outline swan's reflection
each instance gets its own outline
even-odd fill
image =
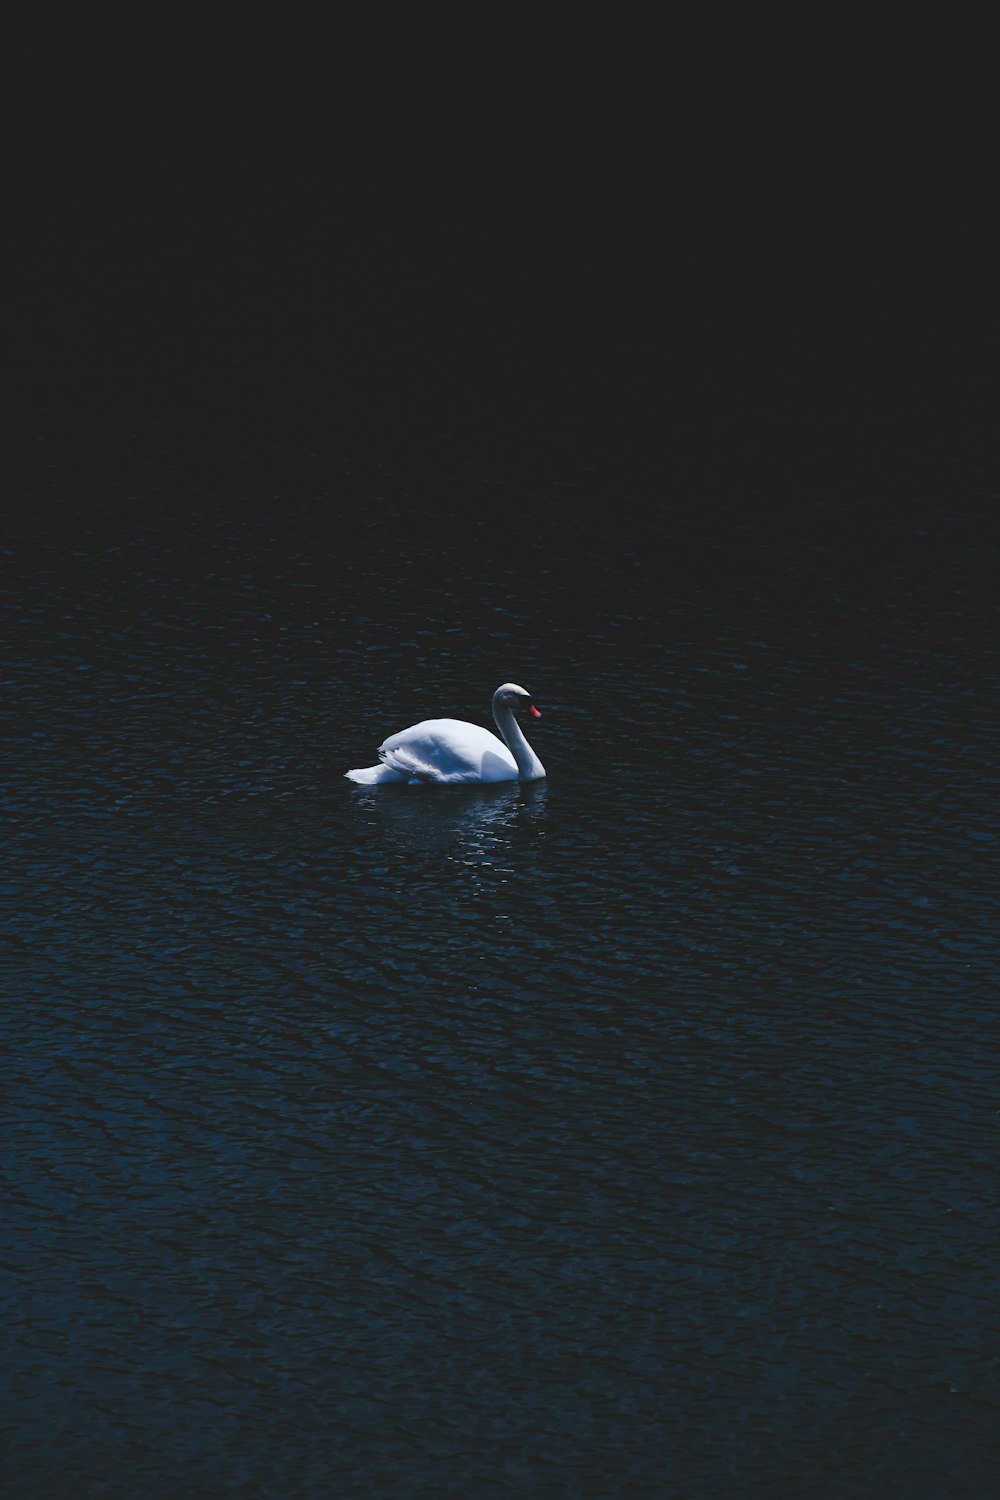
[[[534,841],[546,820],[548,789],[544,781],[488,784],[481,787],[435,787],[385,786],[362,793],[374,826],[380,829],[386,845],[409,857],[430,851],[470,864],[493,864],[507,856],[520,841]]]

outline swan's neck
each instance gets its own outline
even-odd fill
[[[493,703],[494,718],[501,735],[512,754],[518,767],[519,779],[526,781],[544,778],[546,774],[543,766],[529,744],[510,705]]]

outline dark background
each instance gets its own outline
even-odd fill
[[[652,496],[670,472],[725,486],[742,512],[794,526],[794,476],[878,475],[878,509],[917,504],[931,465],[975,461],[991,423],[996,314],[978,95],[954,62],[927,76],[908,49],[885,95],[880,38],[857,50],[849,32],[824,37],[822,48],[790,37],[789,65],[767,71],[744,58],[738,31],[720,49],[686,29],[654,52],[639,35],[538,35],[525,56],[508,36],[483,53],[459,37],[466,68],[430,75],[409,66],[405,31],[374,52],[359,31],[318,56],[260,35],[134,38],[103,69],[87,65],[68,46],[24,52],[8,187],[13,268],[7,287],[7,403],[17,453],[57,495],[60,465],[127,453],[136,477],[163,457],[251,504],[268,504],[293,466],[322,509],[330,475],[400,472],[413,486],[411,508],[434,522],[438,488],[467,461],[508,482],[568,463]],[[505,495],[506,515],[545,528],[544,505]]]

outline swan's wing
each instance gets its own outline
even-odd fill
[[[384,746],[377,751],[384,767],[408,779],[429,782],[438,782],[449,779],[440,774],[423,760],[410,747],[404,746],[388,749]]]
[[[367,785],[373,785],[391,781],[402,781],[404,777],[387,764],[380,764],[376,766],[351,770],[344,774],[347,778],[358,784]]]
[[[439,783],[458,783],[518,779],[516,761],[502,741],[485,729],[462,721],[444,719],[425,721],[388,738],[378,750],[379,758],[385,765],[402,774],[420,781]]]

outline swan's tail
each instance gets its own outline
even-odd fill
[[[385,782],[399,782],[407,780],[407,777],[386,764],[380,764],[372,767],[349,770],[345,774],[347,778],[358,784],[367,785],[372,785]]]

